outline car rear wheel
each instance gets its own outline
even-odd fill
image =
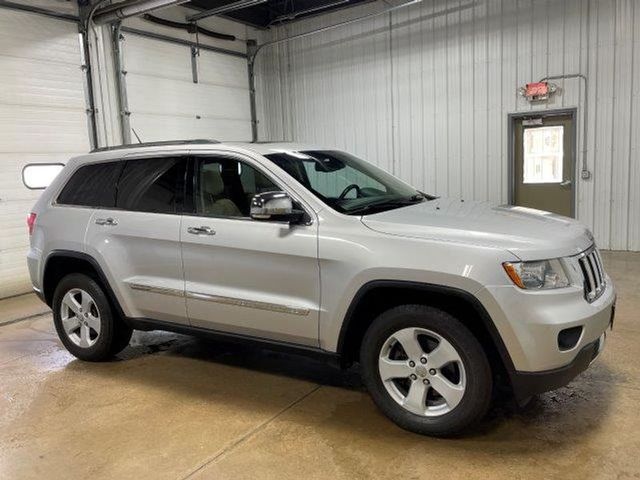
[[[483,417],[487,410],[491,399],[492,381],[491,369],[483,349],[475,337],[458,319],[443,311],[423,305],[404,305],[388,310],[376,318],[365,334],[361,351],[361,360],[364,381],[378,407],[397,424],[403,428],[417,433],[440,436],[452,435],[460,432]]]
[[[95,280],[83,274],[70,274],[62,279],[55,290],[53,301],[53,307],[54,323],[60,339],[69,352],[78,358],[89,361],[101,361],[109,358],[116,354],[128,345],[133,330],[114,315],[106,294]]]

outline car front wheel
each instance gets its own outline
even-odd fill
[[[365,334],[361,350],[361,361],[364,381],[377,406],[397,424],[403,428],[417,433],[440,436],[452,435],[460,432],[483,417],[487,410],[491,399],[492,381],[491,369],[483,349],[473,334],[457,319],[444,311],[424,305],[403,305],[388,310],[375,319]]]

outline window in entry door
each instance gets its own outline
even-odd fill
[[[530,128],[525,128],[523,135],[523,183],[528,184],[551,183],[560,183],[563,181],[564,131],[564,126],[549,126]]]

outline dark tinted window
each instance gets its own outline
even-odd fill
[[[87,165],[79,168],[72,176],[58,197],[57,203],[69,205],[74,205],[109,208],[114,208],[116,201],[116,183],[122,169],[122,162],[110,162],[106,163]]]
[[[128,210],[161,213],[176,213],[182,194],[182,187],[185,174],[186,159],[180,158],[159,158],[155,159],[140,159],[127,161],[118,184],[117,195],[117,207]]]

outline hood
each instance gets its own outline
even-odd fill
[[[430,201],[362,217],[362,222],[368,227],[376,231],[393,235],[477,245],[508,250],[522,260],[531,260],[553,258],[574,255],[582,252],[593,244],[593,237],[586,227],[573,219],[542,211],[523,207],[511,206],[493,206],[486,202],[465,201],[439,198]]]

